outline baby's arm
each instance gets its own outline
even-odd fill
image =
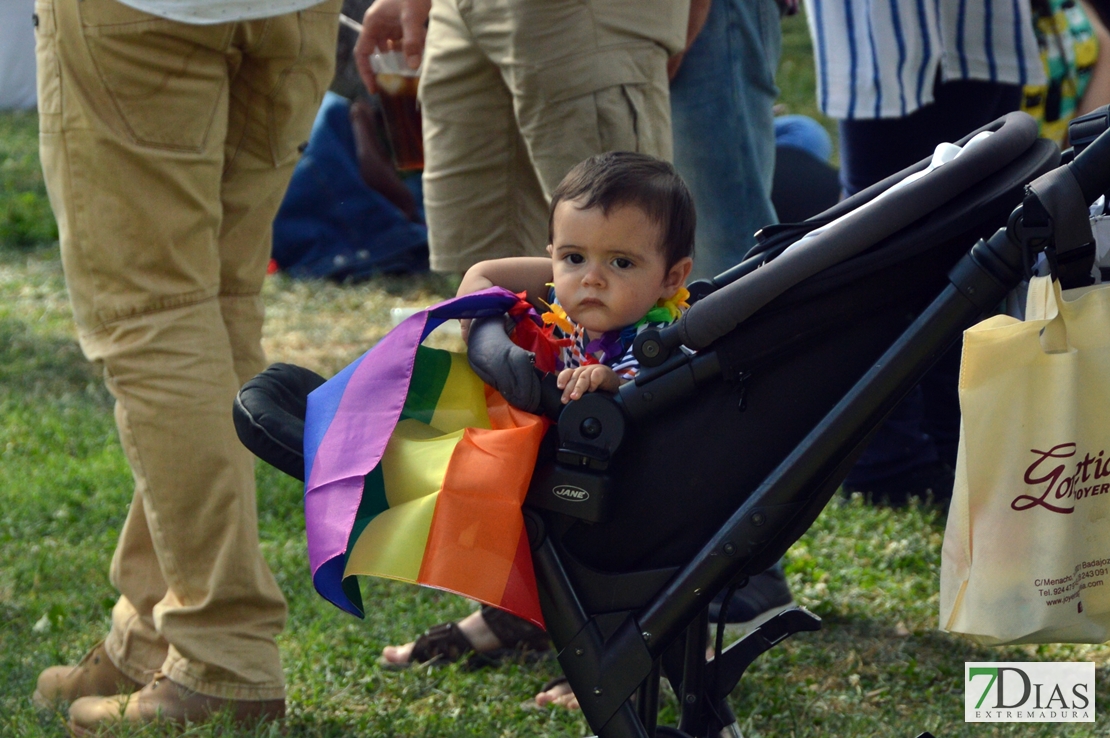
[[[468,269],[461,282],[456,294],[461,296],[495,286],[503,287],[515,293],[526,292],[530,301],[537,307],[542,307],[537,300],[547,294],[546,285],[554,279],[551,258],[541,257],[510,257],[479,262]],[[464,340],[468,338],[469,320],[460,320]]]
[[[584,393],[600,390],[611,392],[616,392],[622,382],[612,368],[603,364],[589,364],[561,371],[557,378],[557,386],[564,391],[561,400],[564,404],[580,398]]]
[[[537,297],[546,295],[545,285],[553,280],[552,262],[550,258],[542,257],[510,257],[479,262],[467,270],[457,291],[457,297],[494,286],[502,287],[514,292],[527,291],[530,300],[535,301]]]

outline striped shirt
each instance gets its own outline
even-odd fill
[[[570,345],[562,348],[557,363],[559,370],[577,367],[593,363],[600,363],[597,356],[589,354],[587,350],[588,341],[583,327],[575,323],[573,332],[569,337],[573,341]],[[634,379],[639,371],[639,365],[633,354],[631,344],[613,362],[606,362],[622,382]],[[564,338],[568,336],[557,327],[555,333],[557,338]]]
[[[979,80],[1020,85],[1044,83],[1044,73],[1033,29],[1029,0],[806,0],[807,17],[816,62],[818,107],[828,116],[841,119],[865,119],[902,117],[933,101],[933,86],[939,72],[941,80]]]

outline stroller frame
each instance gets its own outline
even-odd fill
[[[816,520],[880,422],[970,324],[999,304],[1029,271],[1031,255],[1044,250],[1052,262],[1092,241],[1085,206],[1110,187],[1110,132],[1098,136],[1074,161],[1060,168],[1054,145],[1036,139],[1035,123],[1023,114],[1011,114],[984,129],[1001,132],[997,144],[929,175],[946,187],[933,187],[928,196],[915,184],[885,196],[893,211],[908,210],[901,220],[875,214],[835,221],[882,194],[927,162],[903,171],[804,223],[767,228],[753,256],[716,279],[690,286],[697,300],[681,321],[660,331],[642,331],[634,348],[644,370],[613,397],[595,392],[563,407],[550,381],[534,392],[547,413],[558,418],[559,448],[552,463],[536,467],[524,512],[543,614],[561,665],[592,729],[602,738],[647,738],[654,735],[740,735],[726,699],[753,660],[793,633],[820,628],[820,620],[800,607],[782,612],[707,661],[709,601],[721,590],[731,592],[774,562]],[[625,424],[646,418],[692,394],[701,384],[722,378],[723,368],[714,342],[783,294],[826,269],[873,249],[860,258],[875,256],[884,240],[988,179],[992,183],[990,205],[1016,206],[1006,227],[976,241],[949,270],[944,288],[741,503],[685,565],[616,573],[600,572],[575,559],[558,535],[568,515],[593,520],[604,519],[607,463],[625,435]],[[247,384],[236,402],[235,417],[242,441],[258,455],[294,476],[304,468],[294,449],[304,427],[254,411]],[[482,356],[506,356],[500,346],[508,340],[500,320],[476,321],[470,334],[471,361],[478,373],[509,396],[521,373],[482,364]],[[667,675],[679,699],[682,720],[677,728],[657,726],[660,674]],[[566,506],[552,500],[551,492],[569,478],[588,489],[600,506]],[[317,377],[303,385],[282,387],[276,403],[303,422],[305,397],[321,380]],[[826,224],[826,231],[812,240],[805,258],[783,252],[804,234]],[[1001,187],[991,176],[1022,176],[1021,182]],[[1110,122],[1106,107],[1086,118],[1101,116],[1101,132]],[[758,269],[773,260],[781,263],[774,269]],[[1026,176],[1035,178],[1019,195]],[[496,379],[511,375],[503,389]]]
[[[583,578],[608,579],[596,572],[578,572],[577,583],[568,572],[564,553],[547,533],[546,512],[525,508],[543,611],[563,669],[589,723],[601,738],[645,738],[652,735],[695,735],[740,734],[725,700],[754,659],[793,633],[820,628],[820,620],[800,607],[780,613],[709,661],[706,657],[709,600],[731,583],[763,570],[783,553],[820,513],[880,422],[967,327],[996,306],[1027,275],[1030,255],[1046,248],[1061,253],[1090,241],[1090,231],[1066,244],[1055,242],[1042,214],[1036,228],[1024,227],[1024,209],[1048,215],[1048,222],[1086,217],[1085,207],[1110,185],[1110,132],[1100,138],[1072,164],[1045,174],[1028,188],[1025,201],[990,239],[979,239],[949,272],[947,286],[790,454],[757,487],[688,564],[667,577],[665,571],[639,572],[641,593],[655,593],[616,624],[592,617],[578,598]],[[644,366],[658,365],[639,381],[623,386],[615,402],[632,418],[647,411],[644,405],[669,403],[690,392],[703,378],[715,376],[718,368],[712,354],[690,358],[673,350],[688,337],[681,322],[658,333],[644,331],[637,342],[637,354]],[[656,726],[660,666],[673,685],[682,710],[678,732]],[[716,280],[727,285],[762,263],[758,257]],[[800,531],[783,546],[783,530]],[[697,286],[704,296],[719,284]],[[872,189],[884,190],[889,180]]]

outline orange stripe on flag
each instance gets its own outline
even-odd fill
[[[460,593],[492,605],[500,605],[519,553],[523,527],[521,507],[534,467],[539,444],[547,425],[542,418],[514,409],[495,391],[486,387],[491,430],[467,428],[450,459],[438,498],[418,579],[420,583]]]
[[[532,622],[540,627],[545,627],[543,616],[539,605],[538,594],[531,554],[530,543],[526,530],[521,529],[516,557],[499,604],[501,608]]]

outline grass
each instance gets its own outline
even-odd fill
[[[3,143],[3,157],[0,161],[0,243],[17,248],[27,248],[42,243],[48,243],[57,239],[57,230],[47,199],[37,152],[37,129],[34,123],[35,114],[31,112],[0,115],[0,139]]]
[[[75,344],[52,224],[38,172],[34,116],[6,113],[0,116],[0,470],[0,710],[0,736],[65,736],[63,714],[33,711],[29,698],[37,672],[50,664],[75,661],[104,634],[114,594],[105,573],[131,494],[130,475],[115,435],[110,398]],[[920,505],[898,510],[870,507],[857,498],[835,500],[787,556],[787,572],[797,600],[823,618],[824,630],[787,640],[756,661],[731,699],[747,738],[787,736],[914,736],[926,729],[939,736],[1107,735],[1110,718],[1091,725],[965,725],[962,720],[962,672],[964,660],[1092,660],[1098,664],[1098,702],[1110,705],[1110,650],[1101,646],[1051,646],[984,649],[936,631],[937,585],[943,518],[938,510]],[[474,673],[455,667],[388,672],[374,664],[382,645],[401,642],[431,624],[464,615],[470,606],[459,598],[384,581],[365,581],[365,601],[372,604],[364,622],[343,614],[317,597],[308,578],[299,485],[270,469],[259,466],[259,508],[263,551],[290,603],[289,624],[279,639],[289,687],[289,718],[282,724],[237,730],[222,722],[189,729],[188,736],[581,736],[588,730],[579,714],[529,708],[530,696],[558,670],[554,663],[510,664]],[[271,278],[264,289],[269,315],[264,342],[272,360],[294,361],[330,375],[375,342],[388,327],[390,307],[426,304],[444,295],[445,285],[434,277],[417,275],[344,286]],[[790,112],[812,112],[812,76],[803,20],[788,20],[781,84]],[[664,693],[664,720],[676,715],[674,696]],[[129,734],[148,737],[169,734],[156,726]]]

